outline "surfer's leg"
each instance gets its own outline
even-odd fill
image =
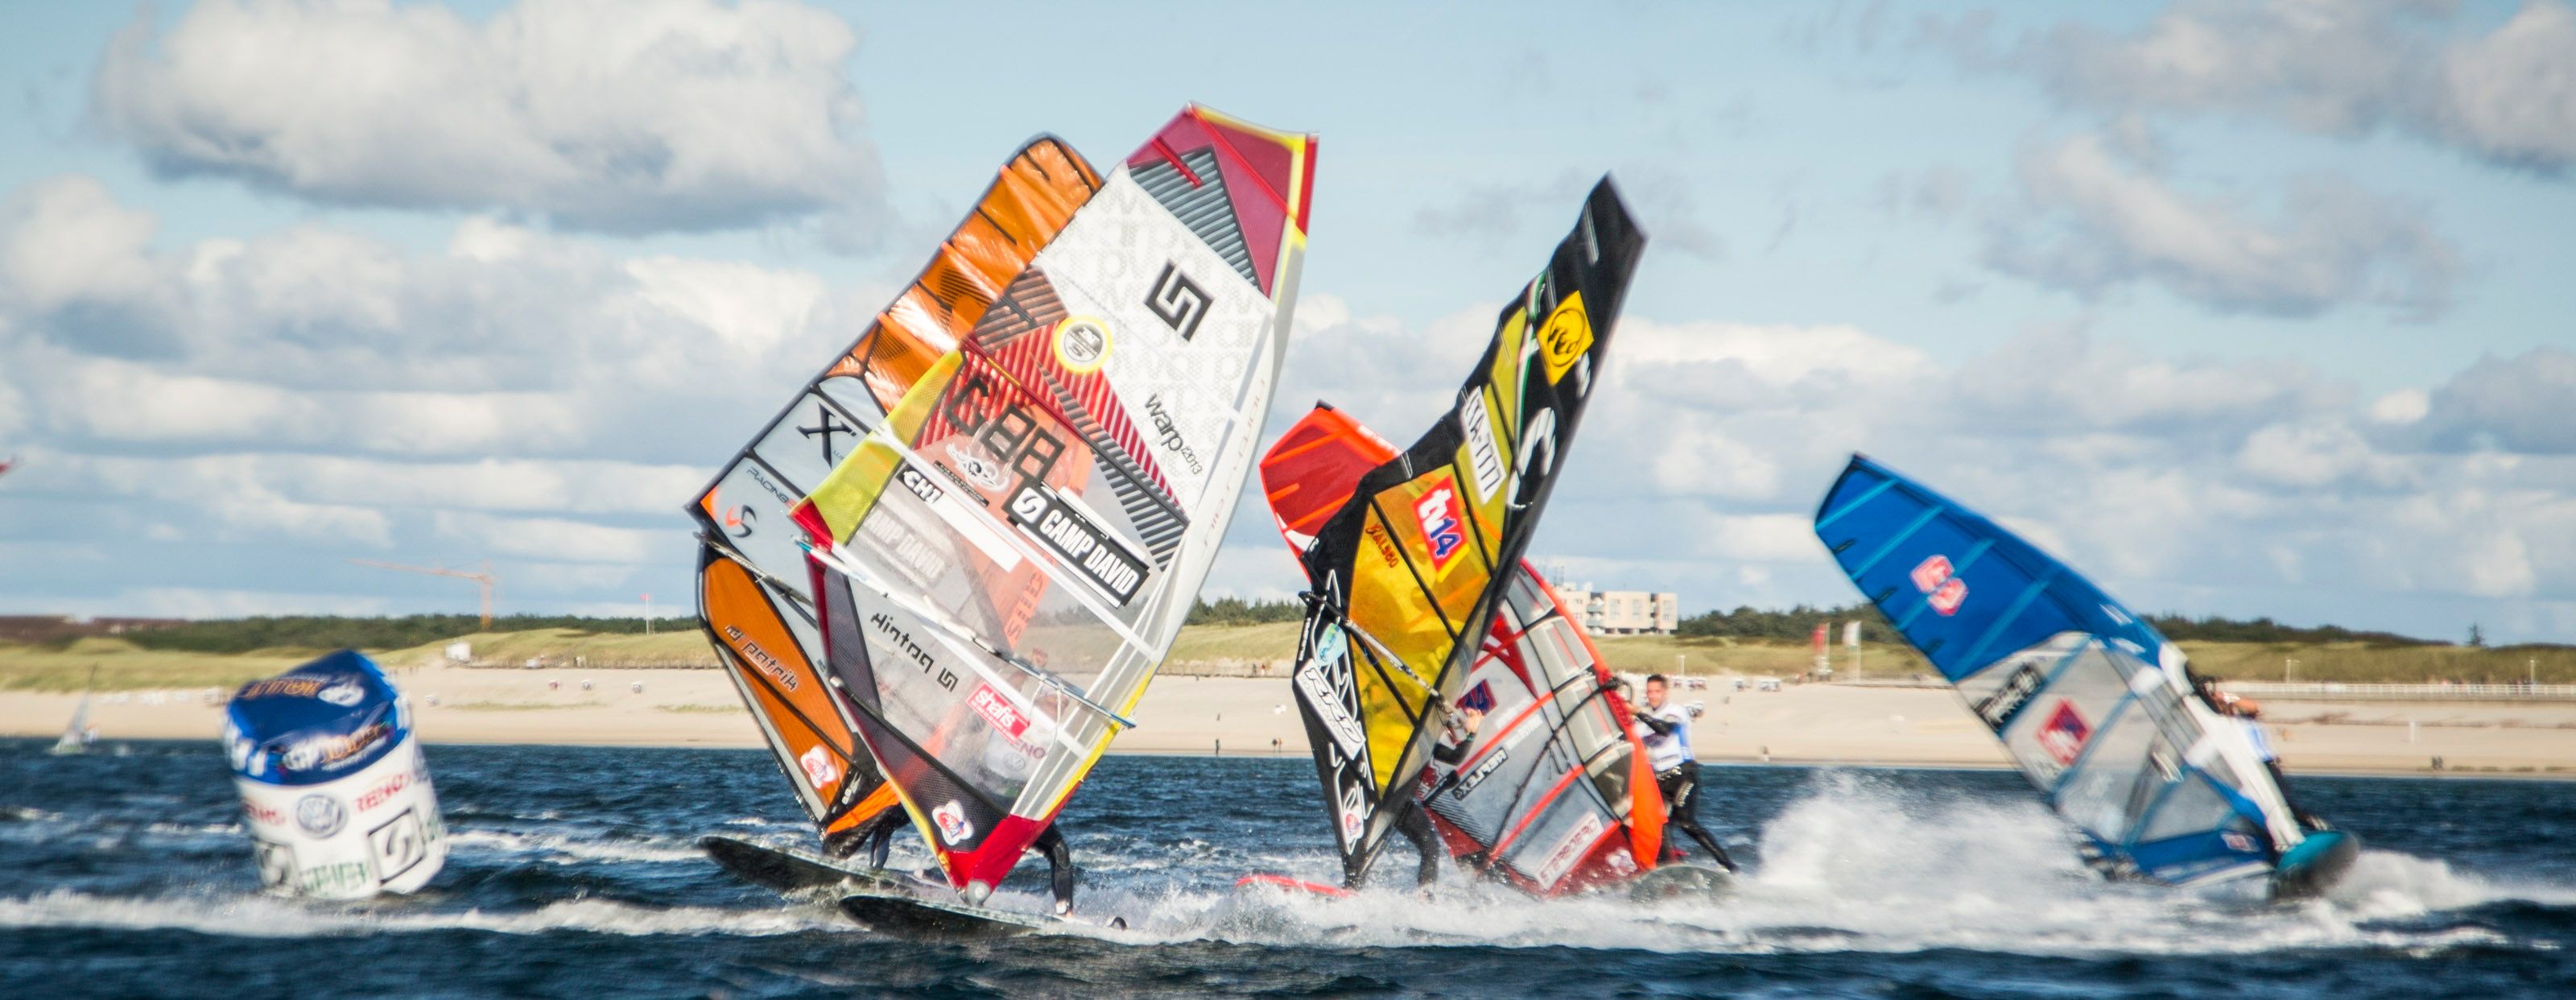
[[[889,861],[891,841],[900,823],[895,821],[904,815],[900,810],[887,810],[894,815],[879,820],[869,840],[867,849],[871,868],[883,870]]]
[[[1669,819],[1703,847],[1720,866],[1732,873],[1739,870],[1728,854],[1702,826],[1696,814],[1696,793],[1698,786],[1698,766],[1696,762],[1686,760],[1674,770],[1667,797]]]
[[[1417,879],[1417,886],[1429,886],[1437,880],[1439,851],[1437,838],[1424,811],[1418,803],[1408,803],[1402,812],[1395,828],[1415,846],[1420,855]]]
[[[1057,826],[1052,824],[1031,845],[1044,852],[1050,866],[1050,879],[1055,911],[1059,916],[1071,914],[1075,878],[1077,871],[1070,858],[1070,852]]]
[[[2329,829],[2328,825],[2302,808],[2292,795],[2289,782],[2277,758],[2268,758],[2263,762],[2282,798],[2294,818],[2301,826],[2311,830],[2322,830]]]

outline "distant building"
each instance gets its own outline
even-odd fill
[[[1551,587],[1570,613],[1580,620],[1588,632],[1597,635],[1672,634],[1678,626],[1678,595],[1671,592],[1622,591],[1597,591],[1587,582],[1551,581]]]

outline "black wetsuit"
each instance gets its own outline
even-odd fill
[[[1075,879],[1078,871],[1070,858],[1070,853],[1057,824],[1050,824],[1048,828],[1032,842],[1031,848],[1043,852],[1049,864],[1051,890],[1058,914],[1071,913]]]
[[[908,817],[901,808],[890,808],[857,826],[827,838],[824,845],[827,855],[839,861],[865,854],[869,868],[883,869],[887,863],[892,838],[897,830],[908,824]]]
[[[1657,785],[1665,804],[1669,822],[1687,834],[1707,851],[1715,862],[1731,873],[1740,870],[1727,853],[1704,828],[1696,815],[1696,795],[1699,784],[1699,764],[1686,756],[1682,763],[1656,774]],[[1659,735],[1670,734],[1673,724],[1643,712],[1637,712],[1634,717]]]
[[[1417,887],[1427,887],[1437,880],[1439,860],[1445,849],[1431,823],[1423,801],[1440,790],[1441,785],[1433,784],[1429,793],[1419,796],[1407,795],[1394,824],[1394,830],[1413,844],[1420,856],[1417,872]],[[1466,757],[1466,744],[1451,746],[1433,745],[1432,754],[1437,762],[1454,766]],[[1426,767],[1417,778],[1417,786],[1432,782],[1432,771]],[[1347,878],[1346,888],[1358,888],[1359,878]]]

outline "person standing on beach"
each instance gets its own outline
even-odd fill
[[[1645,682],[1645,707],[1634,712],[1639,728],[1637,734],[1645,744],[1670,821],[1699,843],[1717,863],[1731,873],[1740,870],[1725,851],[1701,825],[1696,814],[1699,767],[1690,740],[1690,714],[1668,701],[1670,683],[1663,674],[1650,675]]]

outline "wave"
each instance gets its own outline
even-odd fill
[[[1285,945],[1571,947],[1672,952],[1910,952],[1941,949],[2054,956],[2236,954],[2316,948],[2436,951],[2473,945],[2551,947],[2546,942],[2522,942],[2475,920],[2406,920],[2517,899],[2558,907],[2576,903],[2576,889],[2504,884],[2453,871],[2447,864],[2384,851],[2367,851],[2343,886],[2327,899],[2272,906],[2253,881],[2196,890],[2104,881],[2080,862],[2065,826],[2038,804],[1912,791],[1886,779],[1828,771],[1758,833],[1760,863],[1720,899],[1639,904],[1613,894],[1541,902],[1448,872],[1429,898],[1404,887],[1373,887],[1343,900],[1273,890],[1195,891],[1169,881],[1085,889],[1084,909],[1095,917],[1121,916],[1145,938]],[[1137,875],[1209,864],[1210,844],[1171,844],[1167,862],[1125,858],[1114,869]],[[1323,854],[1265,857],[1269,869],[1330,883],[1338,877],[1338,862]],[[1399,842],[1380,865],[1388,882],[1411,868],[1408,849]]]
[[[576,931],[630,935],[700,934],[769,935],[851,928],[829,911],[808,907],[745,910],[704,907],[650,907],[597,899],[564,900],[522,912],[439,911],[423,898],[390,898],[358,904],[317,903],[262,895],[151,897],[118,897],[59,890],[31,897],[0,900],[0,928],[75,927],[145,930],[184,930],[217,935],[251,937],[303,937],[414,932],[462,929],[517,934]]]

